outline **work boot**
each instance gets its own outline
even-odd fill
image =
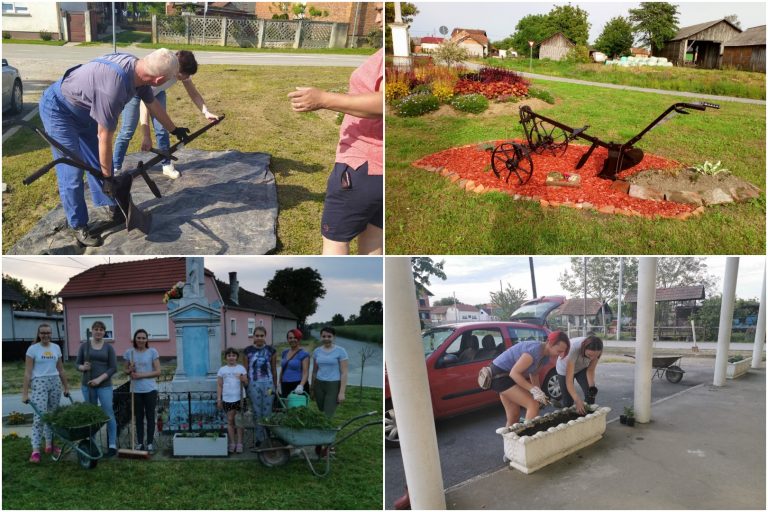
[[[164,164],[163,167],[163,174],[170,178],[175,180],[175,179],[179,178],[180,174],[175,168],[173,162],[168,163],[170,164]]]
[[[83,246],[88,247],[95,247],[103,245],[103,240],[97,235],[91,234],[88,229],[89,228],[85,227],[73,228],[69,227],[69,232],[78,243]]]

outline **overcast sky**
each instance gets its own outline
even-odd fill
[[[277,270],[289,267],[297,268],[308,267],[316,269],[321,275],[327,296],[319,301],[317,312],[308,321],[329,321],[334,314],[341,313],[346,319],[352,314],[359,314],[360,306],[372,300],[383,301],[383,265],[380,257],[289,257],[285,256],[219,257],[207,256],[205,260],[205,267],[213,272],[218,279],[228,283],[229,272],[236,271],[240,286],[252,292],[262,295],[265,286]],[[70,278],[90,267],[105,263],[146,259],[139,256],[114,256],[109,258],[96,256],[7,256],[2,258],[2,272],[21,279],[29,289],[37,285],[57,294]]]
[[[416,37],[432,35],[440,36],[439,27],[446,26],[451,31],[456,27],[485,30],[491,41],[501,40],[514,33],[516,25],[522,17],[532,14],[546,14],[556,5],[567,5],[567,2],[544,1],[540,2],[439,2],[419,1],[414,3],[420,11],[411,24],[410,35]],[[683,27],[723,18],[732,14],[737,15],[743,29],[766,24],[766,2],[669,2],[678,6],[679,27]],[[640,2],[581,2],[573,1],[570,5],[577,6],[588,12],[588,20],[591,24],[589,40],[592,44],[600,34],[606,22],[617,16],[628,17],[629,9],[639,7]]]
[[[513,288],[526,290],[528,298],[532,298],[529,262],[528,257],[450,256],[435,256],[434,261],[445,260],[446,282],[432,277],[428,289],[434,294],[433,301],[456,295],[457,300],[473,305],[490,302],[490,291],[498,292],[501,280],[505,289],[509,283]],[[538,296],[551,295],[568,295],[559,285],[558,278],[564,271],[570,269],[570,257],[539,257],[533,257],[537,292]],[[736,291],[737,297],[747,299],[760,297],[765,258],[757,256],[740,257]],[[706,257],[708,273],[718,278],[717,289],[721,294],[726,257]]]

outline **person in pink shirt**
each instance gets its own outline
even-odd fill
[[[349,254],[351,240],[357,237],[359,254],[381,255],[383,246],[383,49],[376,52],[351,74],[348,94],[333,93],[312,87],[296,87],[296,91],[289,93],[292,109],[297,112],[307,112],[324,109],[345,113],[345,117],[340,129],[340,138],[337,148],[335,166],[328,180],[321,226],[323,241],[323,254]]]

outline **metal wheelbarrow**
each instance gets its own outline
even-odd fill
[[[376,415],[376,410],[348,419],[341,427],[330,429],[303,429],[265,424],[259,424],[266,428],[269,436],[266,442],[269,446],[255,450],[261,463],[269,468],[284,465],[289,461],[292,449],[298,450],[304,458],[313,474],[318,477],[325,477],[330,472],[330,456],[331,448],[336,446],[368,427],[381,424],[381,420],[371,421],[358,426],[352,431],[346,433],[339,438],[337,436],[341,430],[360,419]],[[321,445],[326,447],[319,459],[324,463],[324,468],[316,468],[307,452],[307,448]]]
[[[671,355],[669,356],[654,356],[652,359],[652,367],[654,371],[652,378],[657,377],[661,379],[665,377],[671,383],[679,383],[682,379],[685,372],[679,365],[683,355]],[[635,356],[630,354],[623,354],[627,357],[635,359]]]
[[[61,453],[52,455],[52,459],[57,462],[66,456],[69,452],[75,452],[80,466],[85,469],[91,469],[95,468],[98,462],[104,455],[101,447],[101,437],[100,432],[102,428],[109,420],[105,420],[100,422],[74,427],[63,427],[50,423],[42,422],[50,427],[54,435],[54,440],[59,437],[61,446]],[[29,401],[29,405],[33,408],[34,412],[42,417],[43,413],[37,408],[33,402]],[[74,403],[70,395],[66,395],[69,399],[70,403]],[[98,436],[98,441],[93,439]]]

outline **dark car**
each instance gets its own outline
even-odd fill
[[[3,113],[8,112],[11,114],[17,114],[21,112],[23,107],[23,90],[22,81],[18,69],[10,65],[6,59],[2,59],[2,97]]]
[[[481,389],[477,383],[478,372],[497,356],[517,342],[530,340],[545,341],[550,331],[543,326],[518,322],[485,321],[478,322],[446,324],[431,328],[422,333],[422,343],[424,348],[434,419],[440,419],[472,411],[499,402],[499,395],[494,391]],[[399,445],[399,440],[388,380],[385,380],[385,437],[387,445]],[[554,366],[556,361],[551,360],[539,372],[541,387],[552,398],[559,399],[559,387]]]

